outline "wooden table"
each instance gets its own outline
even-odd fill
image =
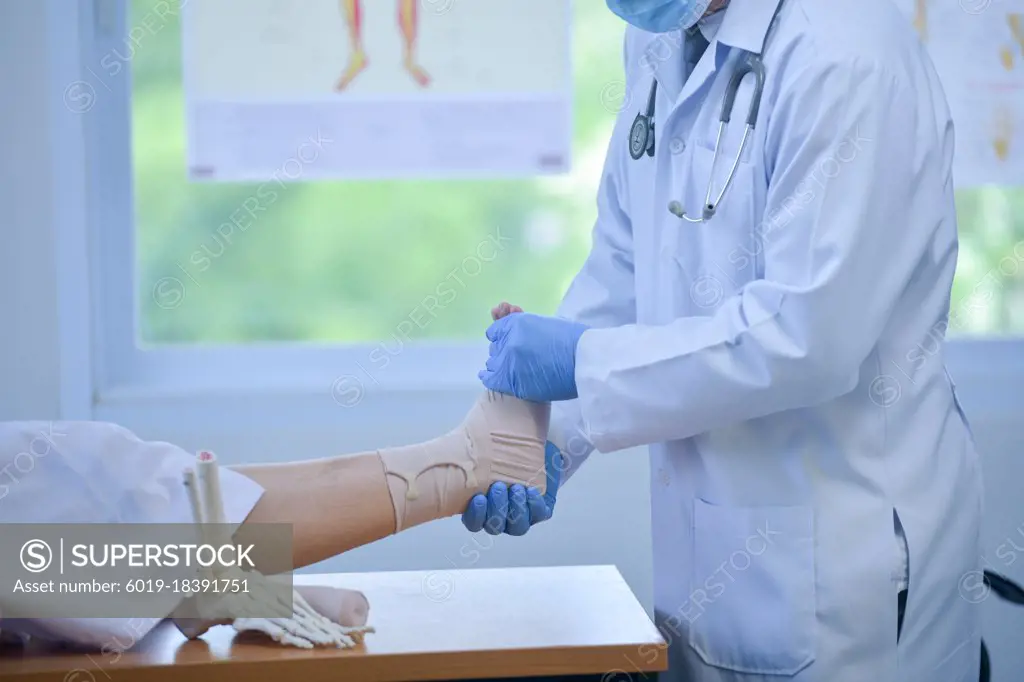
[[[376,628],[356,650],[302,650],[280,646],[259,635],[238,636],[230,627],[216,627],[197,641],[186,641],[172,624],[165,621],[127,653],[62,653],[31,647],[0,652],[0,679],[57,682],[279,682],[358,681],[387,682],[604,674],[607,682],[667,669],[665,642],[614,566],[589,567],[530,568],[316,575],[296,576],[296,582],[334,585],[363,591],[370,602],[370,624]]]

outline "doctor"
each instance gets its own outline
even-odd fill
[[[490,357],[480,377],[486,387],[532,400],[559,401],[549,439],[563,452],[567,479],[594,448],[606,452],[649,444],[657,624],[669,645],[671,679],[730,682],[790,679],[800,682],[971,681],[978,679],[980,625],[970,578],[980,576],[981,481],[973,440],[942,358],[958,244],[953,189],[954,128],[936,72],[908,22],[890,0],[739,0],[701,5],[691,0],[607,0],[611,10],[629,22],[624,45],[628,105],[618,115],[600,185],[592,250],[554,318],[513,312],[489,327]],[[470,529],[500,532],[525,513],[522,490],[497,488],[471,501],[463,520]]]

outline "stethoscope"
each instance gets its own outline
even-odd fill
[[[785,0],[779,0],[759,53],[747,52],[744,59],[736,66],[724,95],[707,191],[701,217],[695,218],[687,215],[681,202],[674,200],[669,203],[668,210],[677,217],[691,223],[702,223],[712,219],[734,178],[747,143],[756,125],[765,82],[765,69],[762,56]],[[744,133],[738,150],[724,185],[716,198],[712,201],[715,168],[718,160],[722,137],[731,118],[737,94],[743,80],[749,74],[753,74],[756,82],[748,111]],[[632,158],[639,161],[644,155],[655,157],[655,135],[654,124],[658,81],[653,76],[646,111],[639,112],[629,132],[629,150]]]

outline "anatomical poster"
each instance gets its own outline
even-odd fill
[[[953,116],[956,133],[955,182],[962,187],[985,185],[1024,185],[1024,0],[900,0],[929,51],[941,79]]]
[[[204,181],[296,181],[341,178],[521,177],[566,172],[571,164],[571,124],[570,0],[189,0],[182,10],[183,67],[187,114],[189,178]]]

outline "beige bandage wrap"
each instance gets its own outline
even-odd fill
[[[550,404],[525,401],[506,395],[489,391],[480,396],[461,425],[444,436],[421,444],[379,450],[395,512],[396,532],[427,521],[461,513],[473,495],[487,491],[493,482],[518,483],[545,491],[544,453],[550,417]]]

